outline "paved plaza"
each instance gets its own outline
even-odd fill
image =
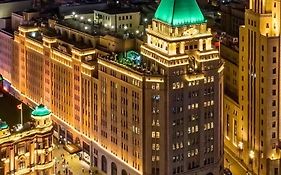
[[[55,174],[60,175],[79,175],[77,174],[84,175],[103,175],[103,173],[101,173],[101,171],[94,167],[90,167],[85,161],[79,159],[79,156],[76,154],[71,154],[66,151],[63,147],[63,145],[56,145],[54,152],[55,161],[56,163],[55,170]]]

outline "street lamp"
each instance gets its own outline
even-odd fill
[[[253,150],[250,150],[249,155],[250,159],[253,160],[255,156],[255,154]]]
[[[72,15],[75,15],[76,13],[77,12],[72,12]]]
[[[241,140],[238,144],[239,156],[240,159],[241,157],[241,153],[243,150],[243,142]]]
[[[250,162],[251,166],[252,164],[252,172],[253,170],[253,160],[255,156],[255,154],[253,150],[250,150],[249,154]]]

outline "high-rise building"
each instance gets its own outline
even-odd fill
[[[34,105],[43,99],[45,105],[53,111],[53,118],[55,136],[66,143],[76,143],[82,150],[82,158],[91,164],[98,167],[105,173],[112,174],[133,175],[138,174],[153,175],[178,174],[219,175],[223,173],[223,142],[222,109],[223,87],[223,63],[220,58],[217,50],[212,47],[211,43],[212,37],[211,30],[207,28],[205,19],[195,0],[162,0],[151,23],[147,29],[147,42],[140,47],[140,53],[130,50],[137,47],[135,40],[129,37],[121,37],[107,35],[103,36],[97,35],[97,31],[86,29],[77,29],[62,22],[49,20],[49,27],[39,27],[27,25],[20,26],[14,37],[14,49],[13,66],[14,72],[11,76],[11,82],[24,102]]]
[[[276,175],[281,173],[280,166],[280,96],[280,80],[279,82],[280,72],[280,2],[276,1],[258,0],[250,0],[249,7],[245,13],[245,25],[240,27],[239,46],[239,82],[239,98],[237,104],[229,103],[236,108],[239,114],[237,115],[230,114],[225,116],[225,125],[229,142],[225,145],[229,148],[248,166],[248,169],[256,174],[265,174]]]
[[[0,164],[1,168],[0,173],[3,174],[26,174],[30,175],[41,174],[53,174],[54,170],[53,149],[53,129],[52,122],[50,117],[51,113],[44,105],[39,105],[32,113],[33,122],[29,122],[22,125],[17,125],[17,127],[10,128],[6,122],[0,120]]]
[[[147,28],[147,43],[141,47],[141,51],[145,64],[149,67],[151,72],[159,74],[164,81],[164,85],[163,92],[152,91],[152,96],[159,94],[161,100],[149,103],[153,110],[160,111],[150,114],[150,117],[145,119],[147,129],[145,131],[158,132],[162,135],[159,139],[151,138],[147,134],[145,147],[147,148],[145,159],[145,171],[149,173],[151,168],[153,174],[160,170],[160,174],[206,174],[211,173],[220,175],[223,168],[223,152],[222,117],[221,119],[222,111],[223,85],[222,72],[223,66],[218,54],[218,51],[212,47],[211,42],[212,38],[211,31],[206,26],[206,21],[197,5],[196,1],[175,0],[173,1],[161,1],[151,25]],[[160,150],[149,150],[150,145],[160,145]],[[159,120],[161,125],[149,127],[149,124]],[[157,159],[155,161],[150,162],[151,157]]]

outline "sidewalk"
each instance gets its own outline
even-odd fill
[[[251,174],[252,175],[256,175],[251,173],[250,172],[247,167],[245,163],[239,158],[235,156],[235,155],[231,150],[226,147],[224,147],[225,154],[224,158],[226,163],[225,162],[225,167],[230,169],[233,174],[234,175],[247,175]]]
[[[54,156],[56,164],[54,174],[59,175],[79,175],[77,174],[84,175],[103,175],[103,173],[95,167],[93,167],[91,168],[87,163],[82,160],[79,160],[79,156],[75,154],[72,154],[72,155],[65,150],[64,151],[63,145],[60,145],[54,149]],[[91,174],[91,172],[90,169],[93,170]]]

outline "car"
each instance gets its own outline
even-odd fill
[[[224,170],[224,175],[232,175],[232,171],[231,173],[230,169],[226,168]]]

